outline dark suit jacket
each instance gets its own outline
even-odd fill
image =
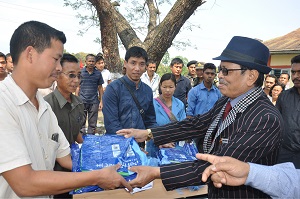
[[[220,156],[230,156],[245,162],[251,162],[266,165],[271,165],[276,164],[281,134],[283,130],[283,125],[282,118],[279,112],[262,91],[260,95],[253,103],[249,105],[243,113],[237,113],[235,121],[222,131],[219,138],[228,138],[228,143],[221,143],[217,140],[211,153]],[[159,145],[170,142],[199,137],[204,137],[210,124],[222,109],[229,98],[223,97],[218,100],[213,108],[205,114],[197,116],[193,118],[170,124],[152,129],[155,144]],[[176,188],[202,184],[201,177],[204,170],[210,163],[198,160],[198,161],[162,166],[160,170],[163,183],[167,190],[177,189]],[[269,196],[260,191],[249,186],[244,186],[234,187],[224,186],[221,188],[215,188],[212,183],[209,183],[209,198],[264,198]]]

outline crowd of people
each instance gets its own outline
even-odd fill
[[[208,198],[234,198],[299,197],[300,177],[300,117],[299,113],[300,75],[300,55],[291,58],[291,74],[283,72],[279,78],[272,74],[268,65],[269,49],[258,40],[237,36],[232,38],[220,56],[213,59],[220,60],[220,66],[216,67],[213,63],[206,63],[194,60],[189,61],[186,67],[180,58],[171,59],[170,72],[161,76],[156,73],[158,65],[154,60],[148,59],[147,51],[135,45],[126,51],[124,63],[124,76],[113,81],[102,54],[87,54],[85,62],[85,67],[81,69],[77,58],[70,54],[62,52],[66,38],[63,32],[57,30],[41,22],[29,21],[19,26],[11,37],[9,54],[0,53],[0,117],[0,133],[3,140],[0,166],[1,180],[0,198],[29,197],[44,196],[58,198],[73,198],[68,192],[79,187],[90,185],[97,185],[105,189],[124,187],[131,191],[133,187],[141,187],[157,178],[161,178],[166,190],[203,184],[210,178],[208,193]],[[130,168],[137,173],[137,179],[127,182],[116,172],[118,165],[95,171],[79,173],[70,173],[72,166],[69,144],[83,142],[83,134],[95,134],[99,110],[103,112],[106,134],[116,134],[135,138],[141,148],[151,157],[156,157],[159,148],[170,148],[175,146],[177,142],[184,140],[192,140],[198,149],[197,161],[155,167],[141,166]],[[273,186],[263,186],[263,178],[256,175],[268,172],[273,175],[279,175],[285,183],[281,188],[270,176],[267,183]],[[182,75],[183,66],[188,68],[188,75]],[[294,84],[292,88],[287,88],[290,77]],[[40,89],[46,89],[46,94]]]

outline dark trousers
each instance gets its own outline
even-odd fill
[[[282,147],[281,147],[278,158],[278,163],[291,162],[293,163],[296,169],[300,169],[300,152],[296,152],[290,151]]]
[[[100,103],[94,104],[88,104],[84,103],[84,119],[82,120],[86,121],[86,118],[88,118],[88,128],[86,133],[85,129],[86,129],[85,123],[83,125],[81,131],[81,133],[86,134],[95,134],[95,129],[97,125],[98,114],[99,104]]]

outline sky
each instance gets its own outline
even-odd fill
[[[265,41],[281,36],[300,28],[299,8],[300,4],[300,0],[287,0],[283,1],[275,0],[208,0],[188,19],[189,23],[200,26],[200,28],[192,28],[194,30],[182,29],[175,39],[179,41],[184,41],[189,39],[193,46],[180,51],[172,46],[169,50],[170,56],[174,57],[179,55],[187,58],[190,60],[218,63],[218,61],[213,61],[212,58],[219,56],[230,40],[234,36],[242,36],[259,39]],[[83,52],[96,54],[101,50],[100,45],[94,42],[95,38],[100,36],[100,32],[98,28],[91,28],[82,36],[78,36],[78,30],[84,28],[76,17],[77,12],[70,7],[64,7],[64,0],[17,0],[13,1],[9,0],[0,0],[0,24],[1,28],[0,45],[0,51],[6,54],[9,52],[9,43],[11,36],[16,28],[21,24],[30,20],[35,20],[43,22],[65,33],[68,41],[65,45],[67,52],[74,53]],[[120,54],[123,58],[126,52],[120,49]],[[167,10],[161,10],[161,12],[167,12]]]

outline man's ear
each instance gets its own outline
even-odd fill
[[[28,46],[25,50],[25,56],[27,61],[31,63],[33,62],[33,57],[35,52],[36,52],[34,48],[32,46]]]
[[[259,76],[259,72],[256,70],[249,70],[248,81],[248,86],[250,86],[254,85],[254,84],[258,78]]]

